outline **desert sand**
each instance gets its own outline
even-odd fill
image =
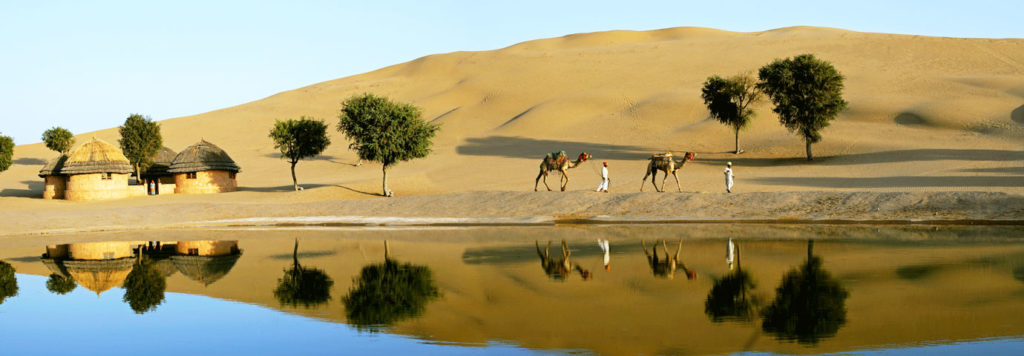
[[[241,167],[238,192],[212,195],[139,197],[120,201],[78,203],[40,200],[44,181],[35,174],[55,154],[40,143],[15,147],[15,164],[0,176],[0,235],[173,226],[203,221],[260,217],[329,216],[467,217],[547,220],[599,216],[638,219],[912,220],[917,219],[1019,221],[1024,217],[1024,39],[962,39],[854,32],[828,28],[793,27],[754,33],[741,33],[702,28],[675,28],[645,32],[617,31],[573,35],[527,42],[492,51],[437,54],[360,75],[323,82],[226,109],[160,121],[165,145],[177,151],[204,138],[225,149]],[[824,130],[822,142],[814,145],[815,162],[805,162],[803,139],[783,129],[766,101],[756,105],[757,118],[739,137],[744,154],[734,155],[732,130],[710,119],[700,97],[701,84],[709,75],[731,75],[754,71],[772,60],[810,52],[831,63],[844,75],[849,109]],[[379,198],[381,166],[370,162],[359,167],[344,135],[331,129],[332,144],[320,158],[299,163],[297,173],[303,192],[292,192],[288,164],[281,159],[267,136],[274,120],[311,115],[335,127],[342,99],[367,91],[422,106],[425,119],[442,125],[430,157],[400,164],[389,171],[390,185],[398,198]],[[667,193],[638,193],[649,154],[665,151],[695,151],[698,157],[680,172],[682,194],[669,177]],[[543,154],[560,150],[592,153],[595,158],[570,172],[569,192],[531,192]],[[610,163],[612,194],[594,194],[602,161]],[[733,162],[738,183],[732,196],[724,193],[722,170],[726,161]],[[79,144],[93,136],[114,143],[119,138],[115,128],[76,135]]]

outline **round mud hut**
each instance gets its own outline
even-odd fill
[[[66,200],[77,201],[105,200],[127,198],[129,194],[128,185],[128,177],[133,170],[129,161],[117,147],[99,139],[94,138],[70,152],[60,172],[68,178],[64,195]]]
[[[161,184],[175,184],[174,175],[168,172],[170,166],[178,154],[168,147],[162,147],[153,158],[153,163],[143,172],[141,181],[148,187],[152,186],[153,191],[149,192],[155,195],[159,194]]]
[[[42,198],[47,200],[56,199],[64,199],[67,182],[67,176],[60,172],[69,156],[63,154],[51,160],[39,171],[39,177],[44,178],[45,186],[43,193]]]
[[[175,254],[171,259],[176,269],[185,276],[204,285],[208,286],[227,275],[240,257],[241,251],[238,247],[237,241],[178,241]]]
[[[175,185],[175,194],[198,194],[228,192],[235,191],[237,187],[236,175],[241,170],[225,151],[213,144],[202,139],[200,142],[188,147],[176,155],[167,172],[174,175]]]
[[[138,242],[96,242],[51,246],[47,246],[47,252],[44,256],[44,264],[53,271],[52,263],[62,275],[66,274],[83,287],[99,294],[115,287],[121,286],[133,267],[135,261],[133,247]]]

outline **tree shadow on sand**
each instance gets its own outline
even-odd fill
[[[19,182],[25,185],[27,189],[13,189],[9,188],[0,190],[0,196],[7,197],[15,197],[42,198],[42,193],[45,187],[45,183],[41,180],[37,181],[33,180],[31,181],[23,181]]]
[[[831,166],[910,162],[915,161],[935,161],[944,160],[982,162],[1018,162],[1024,160],[1024,151],[981,149],[913,149],[909,150],[894,150],[877,152],[824,156],[815,155],[815,159],[811,164],[803,157],[775,158],[746,158],[741,156],[737,157],[715,158],[702,158],[701,161],[706,164],[724,166],[726,162],[733,162],[735,166],[757,167],[803,165]]]
[[[578,152],[589,152],[595,159],[630,160],[641,160],[646,159],[659,150],[655,148],[626,145],[616,145],[586,142],[537,139],[518,137],[496,136],[481,138],[470,138],[464,144],[457,147],[456,152],[463,155],[509,157],[507,158],[531,158],[542,159],[546,153],[562,150],[573,153]],[[682,148],[672,148],[682,152]]]
[[[1012,176],[927,176],[923,177],[913,176],[891,176],[889,177],[871,177],[857,178],[835,177],[774,177],[752,178],[754,182],[767,185],[830,188],[889,188],[914,187],[1024,187],[1024,179]]]

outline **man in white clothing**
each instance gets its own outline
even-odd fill
[[[733,172],[731,168],[731,162],[727,162],[727,166],[724,171],[726,188],[727,188],[727,193],[731,193],[731,188],[733,187],[734,181],[734,177]]]
[[[596,190],[598,192],[608,192],[608,188],[609,182],[608,173],[607,162],[603,162],[602,172],[601,174],[602,178],[602,182]]]

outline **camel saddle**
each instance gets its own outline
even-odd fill
[[[654,154],[648,159],[653,160],[661,161],[666,160],[672,160],[673,156],[673,152],[667,152],[663,153]]]
[[[568,158],[567,153],[563,150],[564,151],[552,152],[547,154],[546,158],[549,162],[553,162],[559,164],[559,165],[565,162]]]

